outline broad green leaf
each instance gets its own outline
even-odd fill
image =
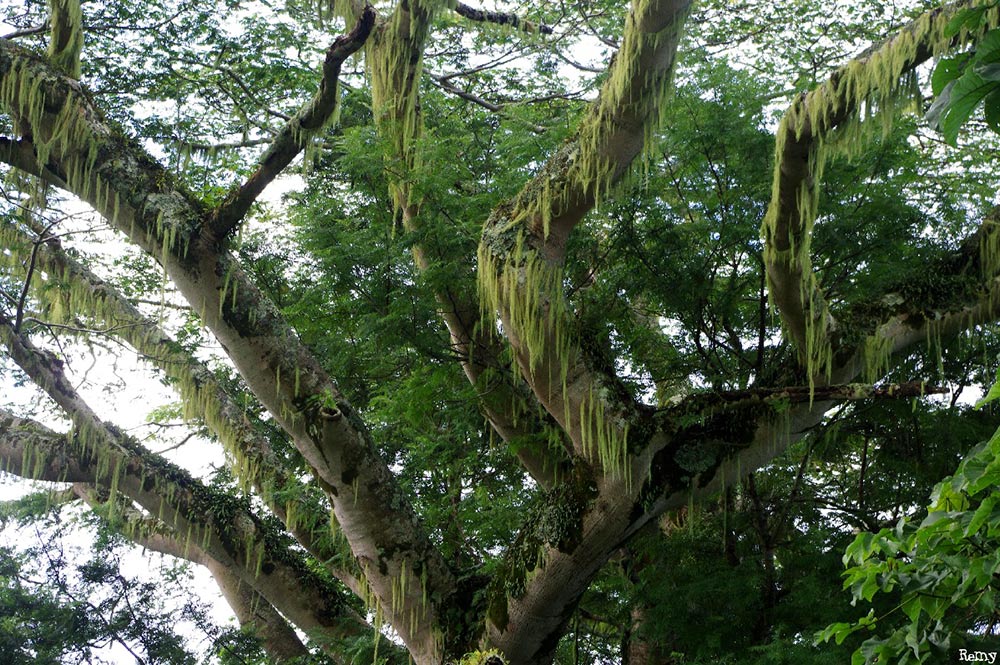
[[[983,111],[984,109],[984,120],[990,128],[996,132],[1000,133],[1000,87],[990,92],[984,100]]]
[[[1000,376],[998,376],[998,380],[992,384],[989,390],[985,396],[976,402],[975,407],[977,409],[999,398],[1000,398]]]
[[[949,103],[940,120],[940,127],[946,141],[950,144],[955,144],[959,130],[967,121],[976,107],[988,93],[996,88],[996,84],[985,80],[973,71],[967,71],[956,81],[951,93]]]
[[[988,496],[981,504],[974,513],[970,522],[965,531],[965,535],[969,536],[977,532],[980,528],[992,515],[995,502],[994,496]]]
[[[944,58],[937,63],[931,78],[932,92],[935,97],[939,97],[944,90],[947,84],[957,79],[962,73],[966,64],[970,58],[969,54],[962,54],[952,57]]]
[[[976,50],[972,60],[977,63],[990,63],[1000,59],[1000,30],[993,29],[986,33],[979,41],[976,45]]]
[[[958,11],[945,28],[945,35],[951,37],[958,35],[963,29],[974,30],[980,26],[986,9],[985,7],[978,7],[974,8],[969,8]]]

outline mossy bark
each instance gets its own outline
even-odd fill
[[[0,46],[0,104],[20,119],[24,138],[30,138],[39,155],[38,170],[51,171],[135,243],[159,261],[178,288],[222,344],[251,389],[291,437],[331,497],[336,520],[366,578],[369,600],[379,606],[419,663],[437,662],[440,652],[436,608],[454,592],[454,578],[370,440],[367,429],[327,375],[276,310],[211,233],[206,232],[211,212],[175,183],[173,178],[138,146],[108,126],[87,99],[45,63],[5,41]],[[397,582],[415,563],[421,561],[422,573],[400,593]]]

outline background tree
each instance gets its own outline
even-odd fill
[[[518,6],[518,13],[417,0],[381,5],[124,3],[28,5],[4,10],[13,30],[0,43],[1,158],[12,174],[4,189],[0,326],[8,381],[29,384],[67,427],[13,404],[0,415],[0,454],[8,472],[67,487],[125,539],[206,567],[240,620],[274,659],[457,661],[472,652],[500,654],[508,662],[842,662],[856,643],[812,647],[812,633],[833,621],[864,613],[837,599],[839,554],[855,530],[875,530],[919,509],[930,486],[996,426],[989,412],[968,413],[956,397],[983,381],[995,356],[996,248],[989,136],[952,151],[903,108],[926,108],[918,69],[934,55],[982,42],[999,20],[988,4],[975,25],[954,22],[972,3],[889,12],[884,6],[747,5],[638,0],[627,10],[604,2]],[[85,358],[121,357],[123,347],[176,392],[180,403],[152,410],[150,433],[183,421],[199,437],[172,459],[93,408]],[[278,207],[257,200],[280,175],[296,170],[302,184]],[[224,472],[209,477],[190,463],[215,445],[224,452]],[[955,388],[951,401],[912,402],[948,383]],[[84,205],[104,219],[96,229],[78,212]]]

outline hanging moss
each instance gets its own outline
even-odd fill
[[[969,43],[998,24],[1000,9],[991,6],[978,31],[949,35],[947,28],[956,10],[928,12],[891,40],[861,59],[850,62],[831,76],[824,84],[795,100],[781,121],[776,137],[775,166],[771,202],[762,227],[762,234],[766,240],[765,255],[768,264],[783,265],[790,275],[799,275],[800,294],[806,330],[804,344],[799,352],[812,386],[817,377],[829,378],[832,367],[832,354],[830,338],[832,317],[819,290],[810,257],[812,228],[817,216],[819,195],[825,165],[832,155],[851,157],[861,151],[873,131],[889,132],[894,115],[904,108],[919,108],[921,100],[914,70],[916,64],[928,55],[940,55],[957,44]],[[786,174],[785,155],[790,141],[806,143],[805,172],[799,180],[797,192],[785,192],[781,187]],[[883,366],[887,359],[878,356],[886,347],[873,339],[866,347],[871,352],[869,370]],[[790,194],[794,209],[788,211],[783,205]],[[781,231],[785,218],[789,218],[787,234]]]
[[[573,406],[568,394],[569,368],[575,362],[582,362],[574,342],[562,288],[563,283],[561,266],[552,264],[526,242],[524,234],[507,225],[508,231],[480,244],[478,270],[479,294],[483,320],[489,320],[497,311],[502,312],[507,335],[526,356],[527,368],[514,364],[515,371],[526,371],[530,383],[541,370],[550,374],[542,379],[561,388],[564,406],[563,423],[577,423],[576,435],[585,454],[594,455],[604,469],[611,474],[627,474],[628,433],[630,424],[609,414],[608,404],[615,402],[613,392],[593,381],[585,388],[574,413],[569,412]],[[497,259],[495,248],[502,243],[499,254],[504,258]]]
[[[74,79],[80,77],[80,57],[83,43],[82,17],[80,0],[49,0],[50,18],[50,40],[48,53],[53,63]]]

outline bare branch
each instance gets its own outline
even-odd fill
[[[220,240],[228,236],[243,219],[258,196],[302,150],[317,131],[322,128],[333,114],[338,104],[337,82],[343,62],[363,46],[375,24],[375,9],[368,5],[351,32],[336,39],[327,52],[323,67],[323,77],[318,91],[312,100],[302,109],[282,128],[261,159],[257,170],[244,184],[232,191],[212,214],[208,223],[210,234]]]
[[[494,23],[500,25],[507,25],[529,33],[552,34],[553,28],[547,25],[524,20],[516,14],[475,9],[459,1],[455,7],[455,12],[471,21]]]
[[[452,84],[444,77],[431,75],[431,80],[441,89],[449,93],[478,105],[494,113],[503,114],[505,105],[498,104],[491,102],[476,95],[463,90]],[[539,125],[528,125],[528,128],[534,133],[539,134],[543,134],[548,130],[544,127]]]
[[[49,25],[47,21],[46,22],[38,25],[16,30],[1,36],[0,39],[9,39],[11,40],[29,36],[33,36],[45,33],[49,30]]]

